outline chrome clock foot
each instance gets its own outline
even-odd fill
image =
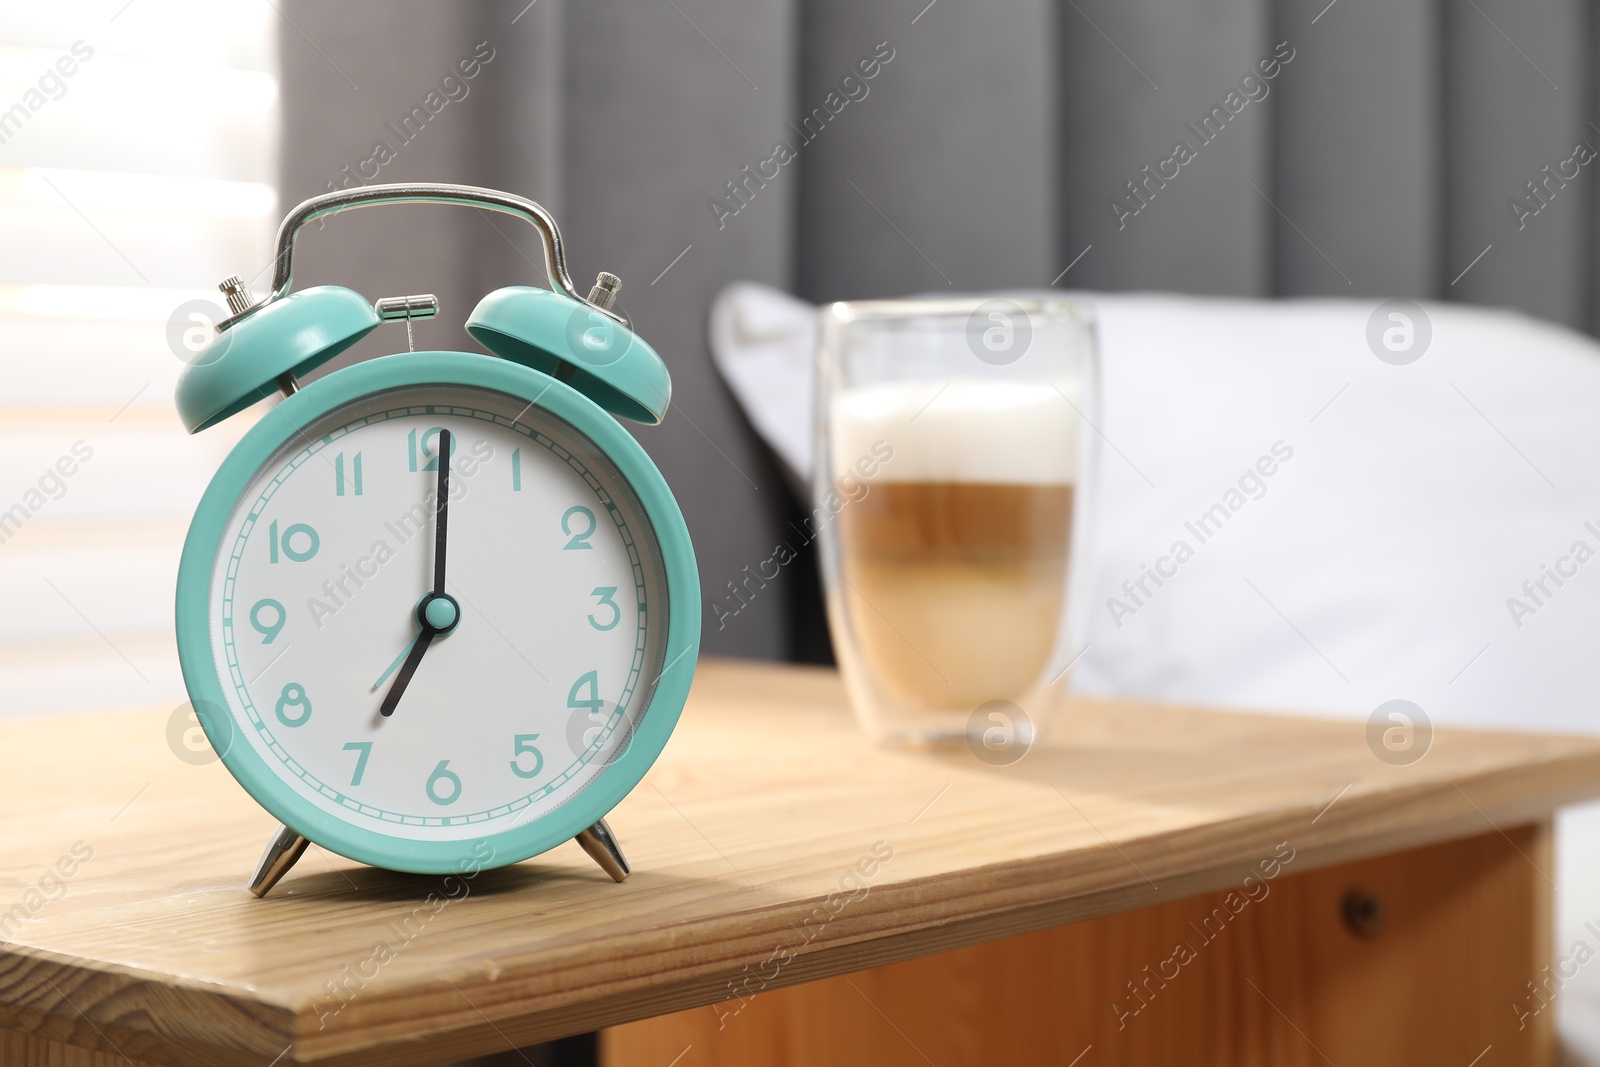
[[[264,851],[248,887],[252,893],[259,898],[267,894],[291,868],[301,856],[309,843],[308,839],[286,826],[280,824]]]
[[[574,838],[580,846],[615,882],[623,882],[632,871],[606,821],[602,818]]]

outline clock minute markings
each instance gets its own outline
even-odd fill
[[[420,630],[400,665],[394,681],[379,709],[384,717],[392,715],[432,641],[453,631],[460,620],[460,610],[455,598],[445,592],[445,583],[448,541],[448,500],[452,435],[448,429],[441,429],[438,439],[439,451],[435,509],[435,544],[433,589],[420,600],[414,611]]]

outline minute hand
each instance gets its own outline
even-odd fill
[[[429,602],[446,596],[445,589],[448,525],[448,500],[451,441],[450,431],[441,429],[438,439],[439,450],[435,513],[434,591],[419,606],[417,617],[421,630],[380,707],[381,715],[392,715],[434,637],[454,626],[454,617],[447,627],[436,626],[429,618]]]
[[[435,541],[433,593],[437,596],[445,595],[448,519],[448,500],[452,435],[448,429],[441,429],[438,440],[439,450],[435,516]]]

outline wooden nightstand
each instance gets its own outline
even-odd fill
[[[966,753],[883,752],[864,743],[830,671],[717,662],[703,664],[680,729],[644,783],[613,813],[636,873],[616,886],[574,846],[463,881],[368,870],[315,848],[269,898],[256,900],[242,886],[273,823],[216,764],[189,766],[168,750],[166,709],[14,723],[0,727],[0,937],[0,1064],[92,1065],[435,1064],[605,1027],[601,1059],[611,1066],[845,1064],[1390,1064],[1466,1066],[1492,1044],[1492,1065],[1552,1063],[1554,1014],[1528,992],[1550,961],[1550,815],[1558,805],[1600,794],[1600,739],[1440,729],[1420,763],[1390,767],[1368,751],[1363,724],[1124,704],[1076,704],[1057,736],[1010,768],[990,768]]]

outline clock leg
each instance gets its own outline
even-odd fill
[[[281,824],[267,845],[249,884],[249,889],[257,897],[263,897],[289,870],[301,856],[309,843],[308,839]]]
[[[632,871],[606,821],[602,818],[574,838],[580,846],[616,882],[623,882]]]

